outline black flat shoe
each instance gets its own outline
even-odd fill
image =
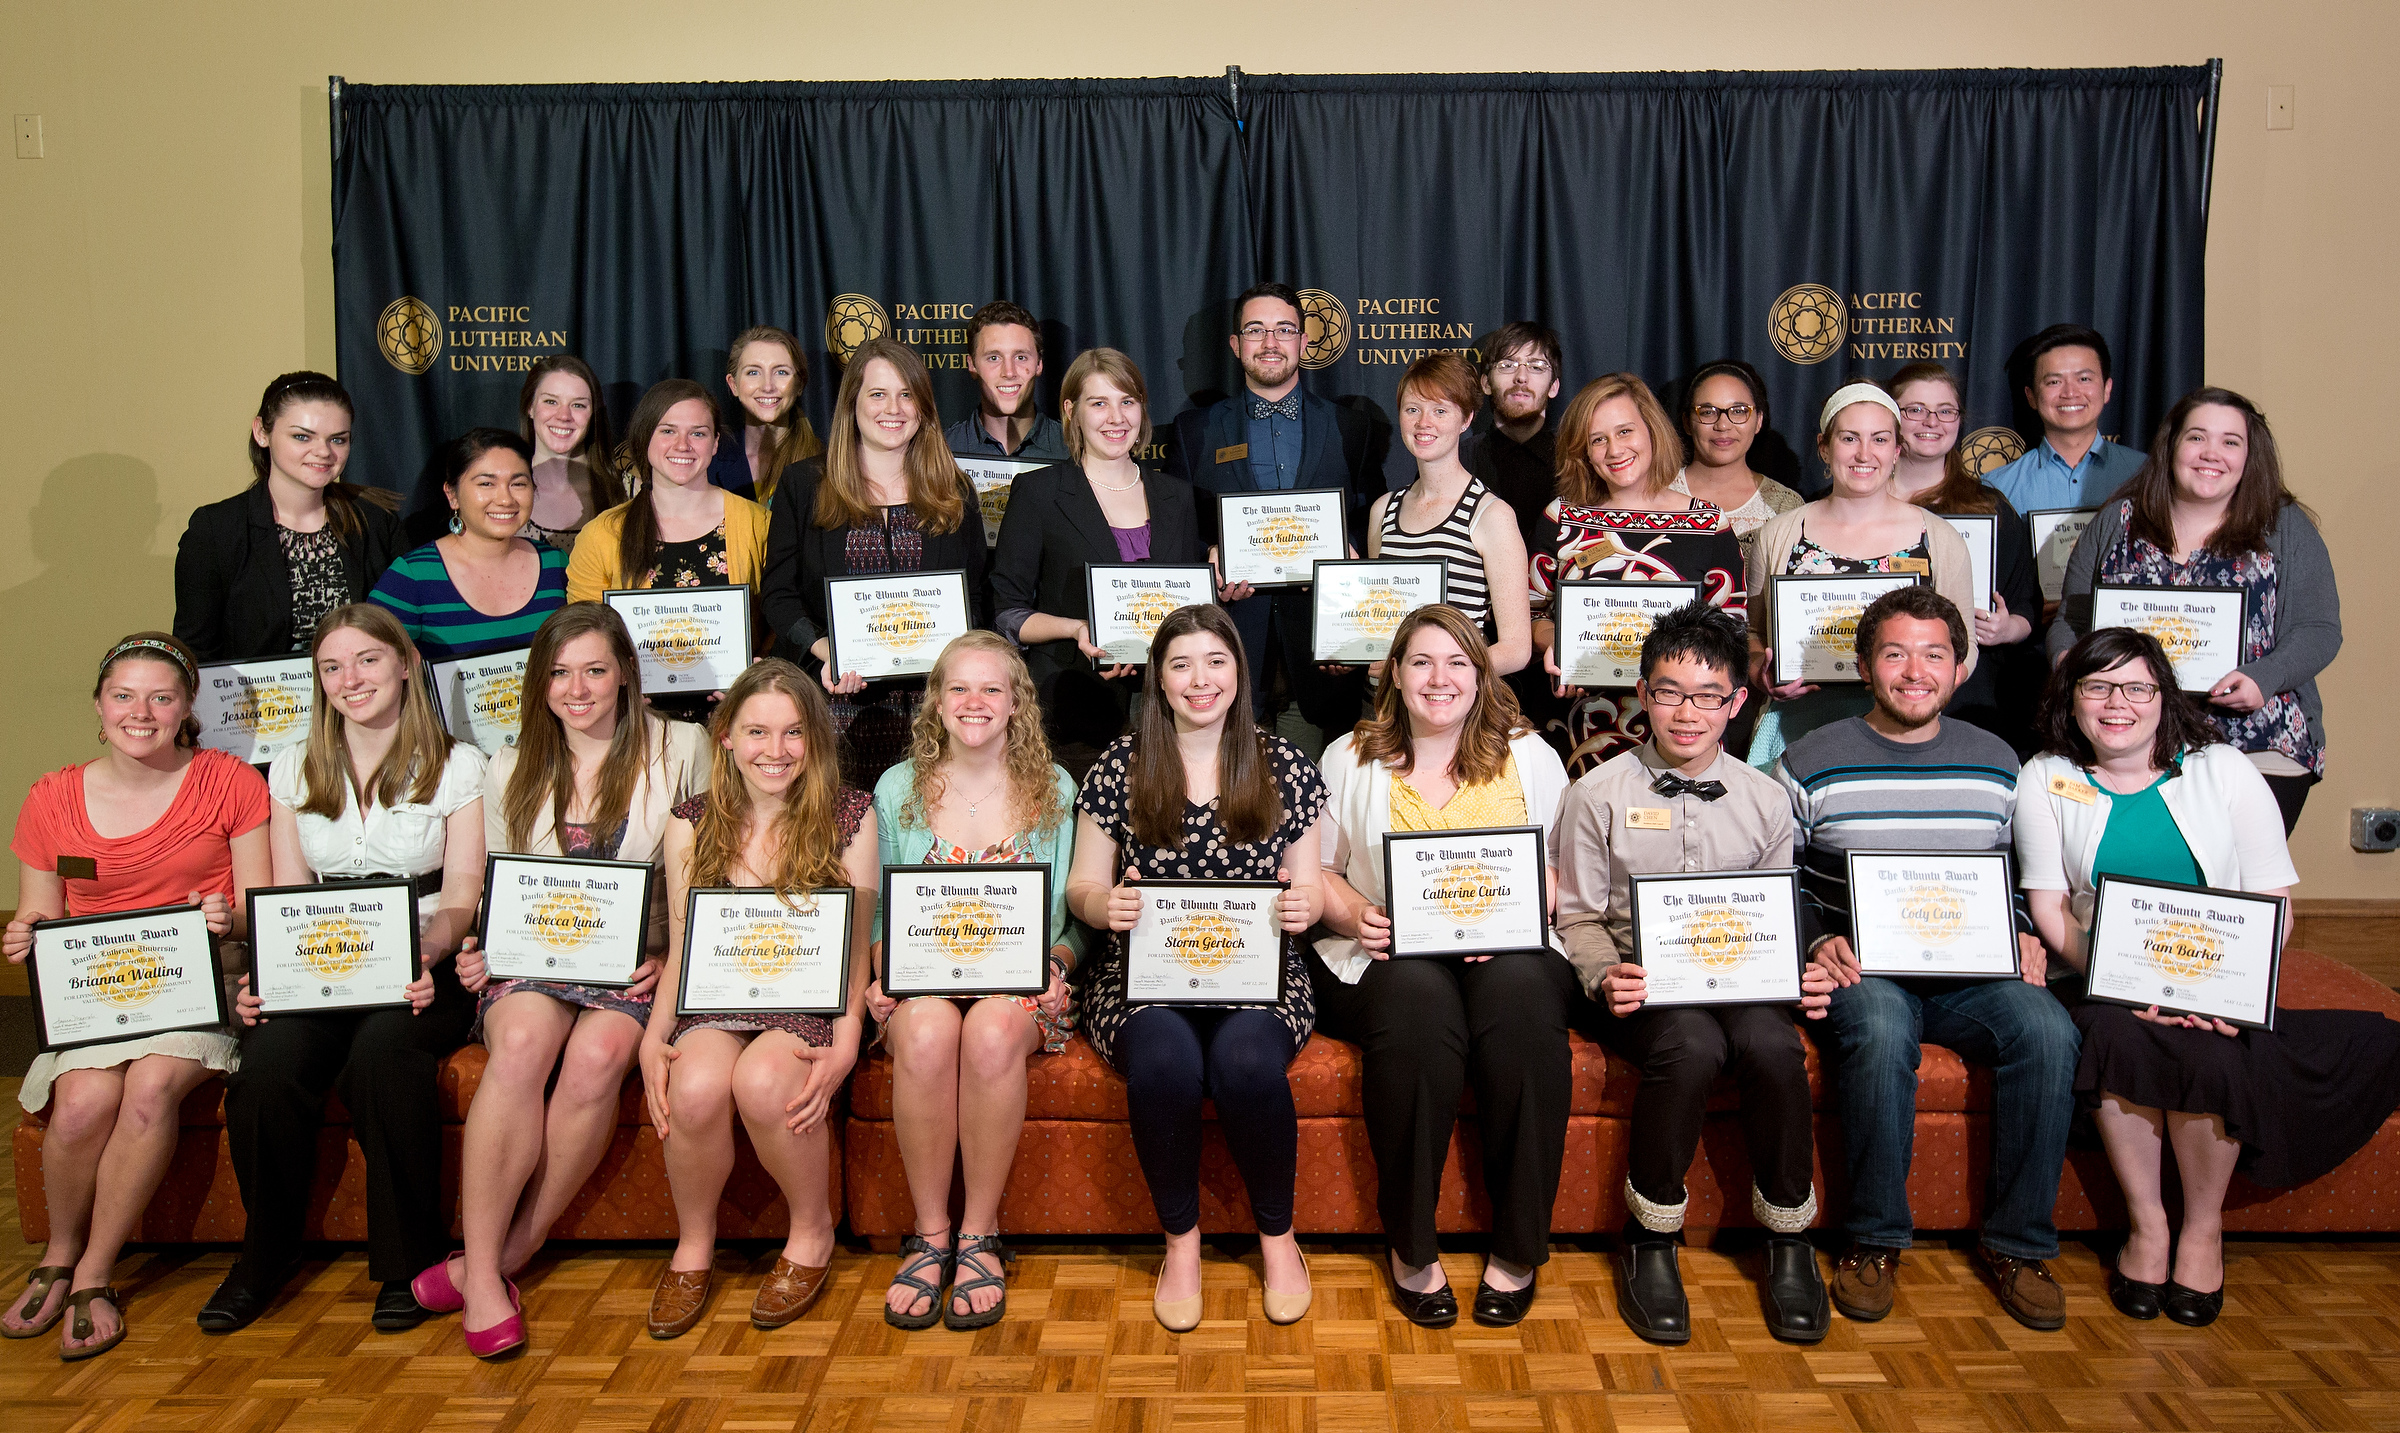
[[[2161,1301],[2166,1285],[2134,1280],[2112,1270],[2107,1281],[2107,1289],[2111,1302],[2120,1313],[2129,1318],[2144,1321],[2156,1320],[2163,1310]]]
[[[1436,1329],[1452,1327],[1457,1321],[1458,1307],[1454,1290],[1447,1285],[1437,1290],[1424,1293],[1413,1292],[1401,1286],[1392,1270],[1388,1253],[1382,1265],[1394,1304],[1410,1322],[1421,1327]]]
[[[1689,1309],[1678,1266],[1676,1242],[1668,1238],[1621,1242],[1615,1261],[1618,1278],[1618,1311],[1630,1328],[1644,1339],[1663,1344],[1684,1344],[1691,1338]]]
[[[433,1315],[415,1299],[409,1280],[384,1282],[375,1302],[370,1321],[374,1328],[383,1332],[402,1332],[415,1328]]]
[[[2159,1305],[2166,1317],[2182,1325],[2198,1328],[2212,1324],[2221,1312],[2224,1296],[2222,1288],[2203,1294],[2170,1279],[2163,1287]]]
[[[1763,1285],[1767,1325],[1773,1336],[1787,1341],[1812,1344],[1822,1341],[1830,1327],[1830,1301],[1813,1246],[1802,1238],[1772,1236],[1766,1246],[1767,1270]]]
[[[205,1333],[222,1335],[245,1329],[264,1314],[289,1280],[290,1273],[267,1280],[255,1280],[238,1266],[225,1279],[196,1316],[197,1326]]]
[[[1522,1322],[1537,1296],[1538,1272],[1523,1288],[1513,1291],[1496,1290],[1486,1281],[1479,1283],[1472,1309],[1473,1322],[1488,1327],[1510,1327]]]

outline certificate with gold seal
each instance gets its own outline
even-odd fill
[[[1547,949],[1548,936],[1546,873],[1543,834],[1537,827],[1387,833],[1384,838],[1384,870],[1392,957],[1486,955]]]
[[[522,693],[529,648],[517,648],[428,664],[428,679],[447,730],[454,737],[477,747],[490,757],[515,744],[520,731]]]
[[[2138,1008],[2209,1017],[2242,1027],[2273,1030],[2283,935],[2289,916],[2285,898],[2103,875],[2093,898],[2087,977],[2088,998]]]
[[[2240,587],[2135,586],[2103,583],[2094,586],[2090,628],[2123,627],[2145,632],[2159,642],[2172,666],[2177,685],[2186,692],[2204,693],[2241,664],[2246,595]]]
[[[32,947],[24,966],[31,986],[40,1050],[56,1051],[168,1032],[219,1027],[229,1022],[229,1010],[217,963],[216,944],[198,904],[36,922],[32,928]]]
[[[2005,851],[1971,852],[1853,850],[1847,855],[1852,927],[1851,944],[1863,973],[1898,978],[2002,979],[2020,975],[2012,861]]]
[[[1318,662],[1362,665],[1387,659],[1394,631],[1401,619],[1416,608],[1445,602],[1447,563],[1445,559],[1319,560],[1312,571],[1312,656]]]
[[[954,569],[882,576],[826,579],[827,633],[830,669],[843,676],[854,672],[869,680],[928,674],[944,646],[971,628],[972,612],[964,571]]]
[[[2062,599],[2069,560],[2082,534],[2097,516],[2097,509],[2037,509],[2026,513],[2039,588],[2044,602],[2056,603]]]
[[[415,883],[407,878],[251,889],[247,894],[251,986],[265,1015],[371,1009],[408,1005],[407,986],[419,976],[421,956]]]
[[[1117,665],[1146,665],[1153,636],[1167,615],[1182,607],[1209,604],[1215,600],[1214,577],[1207,565],[1158,565],[1146,564],[1086,564],[1088,622],[1092,644],[1107,650],[1109,663]]]
[[[1769,625],[1773,683],[1780,685],[1799,680],[1818,685],[1859,684],[1865,681],[1856,652],[1857,627],[1865,609],[1883,594],[1920,583],[1922,575],[1910,573],[1879,573],[1875,574],[1773,575],[1769,576]]]
[[[839,886],[793,891],[789,903],[769,888],[695,888],[689,892],[676,1003],[678,1015],[766,1013],[838,1016],[847,1012],[855,894],[851,887]]]
[[[643,960],[654,868],[647,863],[495,853],[487,856],[484,912],[477,938],[493,979],[533,979],[607,987],[629,986]]]
[[[1039,995],[1047,988],[1051,867],[1041,863],[972,863],[884,867],[882,890],[884,934],[880,976],[885,993],[895,999],[922,996]]]
[[[752,660],[751,592],[747,585],[731,585],[606,591],[603,601],[625,621],[637,655],[643,694],[649,695],[706,693],[727,690]]]
[[[1310,582],[1315,562],[1347,559],[1345,492],[1337,488],[1219,493],[1219,560],[1224,582],[1229,586],[1246,582],[1257,588],[1297,586]]]
[[[1690,874],[1633,875],[1630,879],[1630,910],[1635,962],[1644,970],[1648,1006],[1797,1002],[1805,954],[1799,942],[1797,869]]]
[[[1283,883],[1272,881],[1203,881],[1139,881],[1127,883],[1141,895],[1141,910],[1135,926],[1125,935],[1125,998],[1127,1004],[1268,1005],[1280,1002],[1285,984],[1284,936],[1277,907]]]
[[[953,460],[966,475],[976,495],[988,546],[996,546],[999,530],[1005,516],[1014,480],[1021,475],[1051,465],[1045,462],[953,454]]]
[[[250,764],[268,764],[285,750],[303,745],[307,741],[314,699],[314,665],[308,653],[252,661],[205,664],[200,667],[192,714],[200,725],[199,746],[224,752]]]
[[[1555,658],[1564,684],[1599,689],[1630,689],[1641,679],[1641,649],[1656,619],[1702,598],[1703,587],[1695,583],[1604,581],[1560,581],[1554,598]]]

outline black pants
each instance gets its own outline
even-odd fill
[[[1269,660],[1280,663],[1288,691],[1306,721],[1318,729],[1328,743],[1352,731],[1359,721],[1365,698],[1364,668],[1337,674],[1324,672],[1313,659],[1311,598],[1308,591],[1279,591],[1270,594],[1271,611],[1268,638]],[[1271,680],[1268,671],[1253,672],[1254,714],[1263,718]]]
[[[2321,779],[2314,774],[2304,775],[2267,775],[2265,779],[2278,804],[2287,839],[2294,830],[2311,787]]]
[[[225,1111],[229,1147],[246,1209],[246,1231],[239,1271],[254,1279],[280,1276],[300,1255],[303,1227],[317,1170],[318,1141],[328,1092],[340,1092],[366,1163],[370,1276],[381,1283],[408,1279],[448,1253],[450,1210],[442,1196],[442,1123],[437,1088],[440,1061],[464,1043],[475,1013],[475,1000],[459,983],[451,961],[434,967],[435,1000],[422,1014],[399,1008],[353,1013],[272,1016],[246,1036],[239,1070],[228,1077]]]
[[[1298,1127],[1286,1070],[1295,1053],[1290,1031],[1272,1010],[1183,1008],[1151,1005],[1129,1015],[1115,1042],[1125,1078],[1134,1142],[1162,1227],[1167,1234],[1185,1234],[1198,1224],[1203,1100],[1215,1100],[1220,1128],[1245,1184],[1259,1233],[1276,1237],[1291,1231]]]
[[[1639,1066],[1641,1073],[1630,1129],[1629,1174],[1634,1191],[1654,1203],[1674,1205],[1686,1200],[1685,1179],[1700,1141],[1711,1086],[1722,1071],[1731,1070],[1740,1088],[1740,1123],[1758,1191],[1774,1206],[1794,1210],[1807,1202],[1812,1186],[1812,1121],[1803,1042],[1787,1006],[1647,1007],[1621,1019],[1590,1005],[1595,1037]]]
[[[1492,1252],[1513,1265],[1546,1263],[1551,1216],[1561,1172],[1572,1090],[1567,1013],[1576,986],[1572,966],[1561,956],[1525,953],[1472,963],[1452,957],[1373,960],[1356,985],[1344,984],[1317,961],[1310,961],[1321,1030],[1363,1050],[1365,1120],[1379,1180],[1378,1212],[1388,1240],[1403,1262],[1419,1267],[1438,1259],[1435,1222],[1443,1169],[1463,1090],[1471,1080],[1493,1222]]]

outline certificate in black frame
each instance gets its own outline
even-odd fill
[[[714,584],[705,586],[604,590],[602,604],[624,616],[617,598],[646,599],[668,598],[701,599],[716,598],[736,602],[739,608],[737,649],[743,654],[743,668],[756,661],[756,608],[750,584]],[[731,678],[721,683],[694,680],[678,683],[671,676],[654,690],[642,671],[637,671],[643,696],[689,696],[730,687]],[[641,637],[637,632],[632,636],[637,650],[637,668],[644,669],[663,660],[640,651]]]
[[[206,932],[207,964],[205,979],[213,994],[214,1020],[147,1028],[134,1035],[111,1030],[89,1039],[53,1041],[46,1016],[40,973],[40,943],[42,932],[133,921],[148,917],[202,913],[200,904],[179,904],[34,922],[32,928],[34,943],[23,965],[27,974],[36,1022],[37,1049],[44,1053],[72,1050],[128,1039],[185,1031],[208,1031],[230,1026],[233,1017],[219,965],[220,939],[214,932]]]
[[[1311,567],[1310,639],[1312,658],[1319,662],[1359,666],[1388,658],[1388,643],[1384,656],[1358,659],[1327,653],[1321,635],[1325,626],[1323,605],[1325,588],[1322,578],[1326,568],[1400,567],[1433,569],[1434,598],[1417,606],[1442,604],[1447,601],[1448,559],[1439,557],[1317,559]],[[1393,614],[1395,624],[1412,608]]]
[[[1693,582],[1654,582],[1611,579],[1561,580],[1554,589],[1553,618],[1558,616],[1569,592],[1596,589],[1638,589],[1644,596],[1665,592],[1680,592],[1688,594],[1677,608],[1701,599],[1706,591],[1704,584]],[[1565,651],[1566,622],[1553,620],[1554,638],[1550,655],[1562,674],[1560,680],[1569,684],[1593,686],[1598,690],[1629,690],[1635,684],[1629,681],[1594,684],[1576,682],[1569,672],[1569,659]]]
[[[845,885],[809,888],[794,893],[816,899],[838,897],[843,904],[836,995],[831,1003],[811,1006],[758,1005],[753,990],[751,1002],[738,1007],[694,1006],[689,999],[692,972],[691,945],[701,898],[753,898],[782,907],[781,897],[770,887],[695,887],[688,890],[684,922],[685,944],[679,955],[674,1003],[677,1016],[707,1016],[750,1013],[823,1016],[831,1019],[847,1014],[858,913],[855,889]]]
[[[2164,599],[2186,594],[2209,594],[2234,597],[2237,609],[2233,639],[2235,651],[2226,672],[2238,669],[2242,663],[2241,644],[2250,610],[2248,593],[2241,587],[2222,585],[2172,585],[2096,582],[2091,591],[2093,603],[2089,618],[2092,628],[2127,625],[2119,623],[2104,623],[2100,620],[2099,599],[2101,593],[2155,594]],[[2179,690],[2205,694],[2223,674],[2197,685],[2183,685],[2179,662],[2176,673]],[[2173,644],[2153,633],[2153,638],[2160,641],[2171,663],[2177,660]]]
[[[1085,567],[1088,627],[1101,609],[1097,584],[1100,573],[1122,572],[1199,574],[1202,595],[1199,602],[1182,605],[1216,605],[1216,576],[1207,564],[1087,563]],[[1136,667],[1147,666],[1149,645],[1145,644],[1138,658],[1120,659],[1112,655],[1110,664]],[[1109,644],[1099,640],[1101,634],[1096,627],[1091,627],[1094,644],[1106,648]]]
[[[921,996],[972,998],[987,996],[1039,996],[1048,989],[1049,971],[1051,891],[1055,873],[1047,863],[992,863],[890,865],[883,867],[879,897],[885,926],[882,956],[876,963],[875,978],[883,982],[884,994],[897,1000]],[[1032,983],[991,982],[919,988],[913,985],[895,988],[891,980],[891,950],[893,930],[893,883],[896,876],[921,876],[954,880],[984,872],[1038,878],[1039,902],[1034,930],[1038,946]],[[978,956],[977,963],[989,957]]]
[[[1350,552],[1347,504],[1349,494],[1342,488],[1304,488],[1284,490],[1250,490],[1217,493],[1219,572],[1229,586],[1238,580],[1229,576],[1231,564],[1225,555],[1227,526],[1226,520],[1227,504],[1262,499],[1294,499],[1304,497],[1323,497],[1331,499],[1337,530],[1335,558],[1348,559]],[[1263,592],[1305,586],[1307,581],[1296,579],[1286,582],[1264,583],[1251,582],[1254,590]],[[1335,560],[1310,558],[1313,577],[1313,560]],[[1296,559],[1307,554],[1295,554]]]
[[[1930,574],[1914,573],[1771,574],[1768,579],[1770,669],[1772,680],[1779,685],[1802,679],[1818,686],[1839,685],[1863,685],[1867,680],[1862,670],[1851,675],[1825,676],[1783,672],[1779,660],[1783,649],[1782,616],[1783,593],[1811,586],[1858,586],[1878,589],[1877,596],[1913,585],[1930,585]]]
[[[1629,876],[1628,907],[1633,951],[1632,962],[1649,971],[1651,963],[1644,961],[1640,890],[1655,884],[1692,883],[1766,877],[1783,879],[1789,892],[1789,911],[1795,955],[1792,971],[1792,993],[1737,1000],[1691,1000],[1651,998],[1644,1007],[1672,1008],[1687,1005],[1793,1004],[1803,995],[1802,979],[1808,960],[1802,941],[1799,914],[1799,869],[1795,866],[1744,871],[1636,873]]]
[[[2202,1015],[2241,1028],[2273,1031],[2282,960],[2290,917],[2289,898],[2179,883],[2102,874],[2095,883],[2091,922],[2086,948],[2086,999],[2137,1009],[2157,1008],[2166,1013]],[[2223,901],[2273,907],[2276,916],[2272,953],[2266,980],[2263,1018],[2258,1020],[2192,1010],[2166,999],[2136,1000],[2104,994],[2093,988],[2092,976],[2100,958],[2106,891],[2111,885],[2171,891]]]
[[[2023,956],[2013,919],[2016,884],[2013,857],[2006,849],[1971,852],[1964,851],[1871,849],[1846,852],[1846,869],[1852,904],[1852,950],[1864,974],[1919,980],[1945,980],[1966,983],[2023,978]],[[2002,899],[2010,914],[2007,970],[1966,972],[1925,969],[1897,964],[1877,966],[1862,944],[1856,913],[1859,903],[1858,862],[1868,859],[1926,861],[1956,861],[1997,862],[2000,869]]]
[[[246,895],[245,907],[250,937],[248,945],[249,973],[252,993],[263,995],[259,934],[263,927],[259,914],[262,899],[321,896],[349,901],[380,891],[396,893],[402,898],[409,951],[410,983],[424,973],[421,932],[419,927],[417,883],[413,878],[395,877],[388,880],[347,881],[249,889]],[[330,1013],[406,1007],[409,1003],[404,991],[397,999],[330,1005],[273,1006],[261,1003],[260,1016]]]
[[[959,632],[930,648],[922,667],[899,672],[881,673],[867,678],[870,682],[908,680],[929,674],[941,651],[955,636],[974,629],[974,605],[964,569],[955,568],[913,572],[821,578],[826,613],[825,636],[828,646],[826,668],[838,674],[842,672],[838,624],[835,618],[834,594],[837,586],[922,580],[930,578],[955,578],[960,619]]]
[[[1153,995],[1137,997],[1131,991],[1132,968],[1131,931],[1123,933],[1123,985],[1127,1006],[1151,1004],[1225,1008],[1269,1008],[1280,1005],[1287,995],[1289,952],[1292,935],[1282,930],[1279,915],[1274,921],[1277,935],[1275,958],[1276,979],[1275,992],[1271,999],[1235,1001],[1216,995]],[[1236,890],[1251,889],[1279,895],[1289,884],[1279,880],[1169,880],[1159,879],[1124,883],[1133,890],[1183,889]]]
[[[1545,833],[1539,826],[1501,828],[1476,828],[1432,831],[1386,832],[1383,839],[1383,869],[1387,916],[1394,911],[1396,884],[1395,852],[1400,846],[1425,841],[1457,841],[1501,836],[1532,837],[1535,872],[1535,918],[1540,937],[1535,943],[1481,947],[1403,952],[1399,948],[1399,923],[1393,920],[1390,956],[1395,959],[1417,959],[1467,955],[1482,956],[1517,953],[1555,953],[1549,943],[1552,931],[1548,910],[1549,892]]]
[[[635,973],[647,957],[648,912],[656,892],[657,870],[648,863],[587,858],[559,857],[503,852],[487,852],[482,901],[479,910],[476,938],[493,980],[518,979],[550,980],[599,988],[625,988],[635,983]],[[632,962],[623,980],[602,980],[585,977],[563,977],[538,971],[502,970],[491,954],[490,929],[497,872],[503,863],[620,870],[641,880],[640,913]]]

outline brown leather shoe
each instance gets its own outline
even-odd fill
[[[710,1290],[713,1270],[675,1271],[670,1267],[662,1276],[656,1288],[648,1321],[648,1331],[653,1338],[663,1340],[676,1338],[690,1330],[701,1319]]]
[[[1846,1317],[1856,1321],[1876,1322],[1888,1316],[1892,1307],[1901,1251],[1853,1243],[1837,1262],[1831,1291],[1833,1302]]]
[[[2013,1258],[1978,1245],[1974,1257],[1975,1265],[1993,1282],[2000,1304],[2020,1323],[2035,1330],[2052,1331],[2063,1328],[2065,1317],[2063,1292],[2041,1260]]]
[[[803,1266],[780,1256],[758,1291],[750,1315],[755,1329],[770,1330],[780,1328],[801,1317],[822,1295],[829,1282],[830,1265],[813,1267]]]

